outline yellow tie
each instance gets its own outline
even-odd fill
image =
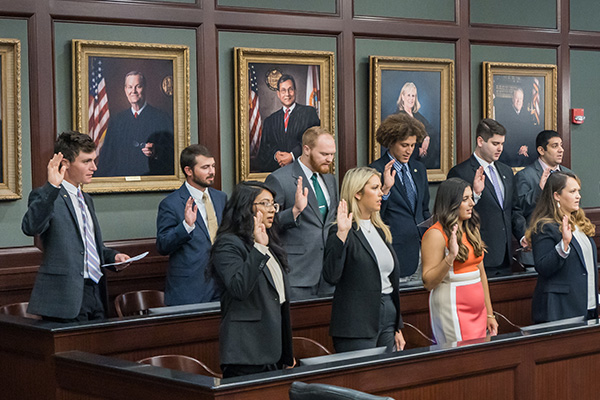
[[[213,244],[216,237],[218,226],[216,215],[213,205],[206,191],[204,191],[202,199],[206,210],[208,230],[211,241]]]

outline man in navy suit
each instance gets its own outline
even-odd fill
[[[226,194],[211,187],[214,183],[215,169],[215,160],[207,148],[198,144],[188,146],[181,152],[180,164],[187,181],[179,188],[160,202],[157,219],[157,233],[156,244],[160,254],[169,255],[169,264],[165,287],[165,304],[169,306],[216,301],[220,298],[213,279],[207,280],[204,273],[209,259],[211,247],[221,220],[226,201]]]
[[[421,143],[426,136],[424,125],[416,119],[411,117],[407,114],[401,113],[391,115],[382,122],[376,133],[376,138],[379,144],[388,149],[384,155],[370,165],[382,174],[383,187],[388,189],[384,194],[380,213],[385,223],[390,226],[393,240],[392,245],[400,261],[400,281],[421,280],[420,257],[420,248],[421,234],[417,225],[430,217],[429,204],[430,199],[426,167],[419,161],[410,158],[417,143]]]
[[[314,107],[298,104],[296,100],[296,84],[294,78],[290,75],[282,75],[279,79],[277,85],[277,96],[283,106],[265,119],[263,126],[260,147],[256,161],[251,167],[252,171],[261,172],[271,172],[281,167],[288,165],[301,156],[302,152],[302,136],[308,128],[320,125],[320,120]]]
[[[86,321],[105,318],[107,307],[106,279],[102,268],[102,264],[126,261],[130,256],[104,246],[91,197],[81,191],[81,185],[90,183],[96,168],[95,162],[96,158],[94,141],[87,135],[76,132],[66,132],[61,134],[55,144],[54,155],[48,164],[48,182],[43,186],[32,191],[29,197],[28,209],[22,220],[22,230],[27,236],[40,235],[43,247],[43,260],[40,266],[29,302],[28,313],[39,315],[44,319],[60,322]]]
[[[506,133],[505,127],[493,119],[483,119],[478,125],[476,131],[476,146],[473,154],[469,159],[455,166],[449,171],[448,178],[458,177],[472,184],[475,206],[481,221],[480,233],[487,250],[484,257],[484,265],[488,277],[511,274],[511,233],[519,240],[522,246],[527,247],[524,237],[526,225],[517,197],[516,180],[510,167],[498,161],[503,149]]]

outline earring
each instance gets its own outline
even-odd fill
[[[560,208],[561,206],[559,201],[557,201],[557,207]]]

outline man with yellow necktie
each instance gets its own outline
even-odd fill
[[[165,286],[165,304],[170,306],[215,301],[219,299],[218,290],[213,280],[206,280],[204,272],[210,256],[210,250],[215,238],[227,197],[224,192],[212,188],[215,174],[215,159],[204,145],[195,144],[183,149],[180,158],[180,164],[187,181],[178,189],[163,199],[159,206],[157,221],[157,235],[156,242],[159,253],[169,256],[169,265]]]

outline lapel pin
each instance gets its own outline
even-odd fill
[[[418,172],[417,169],[414,169],[414,172],[417,173]]]

